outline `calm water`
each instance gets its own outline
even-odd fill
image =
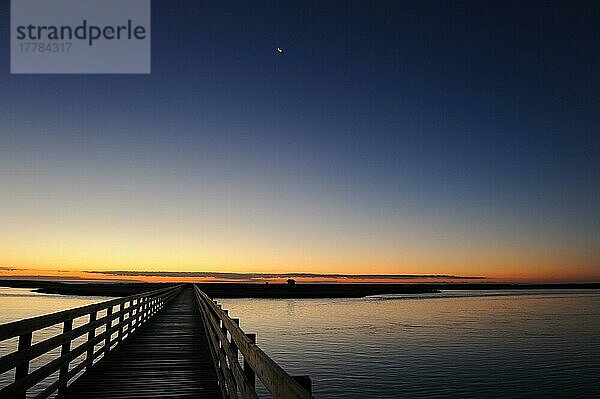
[[[37,316],[45,314],[78,307],[111,299],[107,297],[91,296],[72,296],[45,294],[36,293],[28,289],[0,287],[0,324]]]
[[[464,292],[450,291],[440,296],[383,296],[359,299],[315,300],[221,300],[232,316],[241,318],[241,326],[248,332],[256,332],[259,345],[292,375],[310,374],[313,378],[315,396],[326,398],[440,398],[457,397],[490,398],[569,398],[600,397],[600,291],[490,292]]]
[[[287,300],[227,299],[221,301],[234,317],[240,317],[243,330],[258,333],[258,344],[292,375],[310,374],[313,379],[315,396],[326,398],[388,398],[411,397],[434,398],[462,397],[485,398],[571,398],[600,397],[600,291],[512,291],[488,292],[451,291],[438,295],[381,296],[359,299]],[[106,298],[90,297],[86,298],[35,294],[27,291],[0,288],[0,323],[97,302]],[[0,377],[0,386],[7,381],[6,373]]]
[[[111,299],[106,297],[87,296],[70,296],[39,294],[26,289],[20,289],[0,287],[0,324],[82,306]],[[34,333],[32,339],[33,343],[39,342],[52,336],[62,333],[62,325],[56,325]],[[60,347],[32,361],[30,367],[30,372],[42,366],[60,355]],[[14,351],[17,346],[18,337],[10,340],[0,341],[0,356]],[[57,376],[53,375],[38,385],[28,391],[28,397],[36,394],[56,380]],[[0,374],[0,387],[3,387],[14,381],[14,370]],[[74,320],[74,328],[86,323],[87,319],[82,317]],[[85,336],[73,341],[73,347],[83,343]],[[102,328],[97,330],[101,332]]]

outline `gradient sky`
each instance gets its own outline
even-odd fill
[[[86,270],[135,270],[421,274],[475,275],[503,279],[600,281],[600,2],[519,2],[373,1],[152,1],[152,75],[9,75],[9,1],[0,0],[0,154],[0,266]]]

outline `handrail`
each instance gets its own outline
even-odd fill
[[[19,337],[17,350],[0,357],[0,374],[15,369],[15,381],[0,390],[0,397],[26,398],[27,390],[59,371],[59,378],[34,397],[46,398],[58,391],[59,397],[64,393],[70,381],[84,370],[89,371],[97,359],[107,354],[159,311],[181,290],[182,285],[174,286],[90,305],[4,324],[0,325],[0,341]],[[61,323],[63,326],[62,333],[32,345],[32,333]],[[29,366],[32,360],[61,346],[60,356],[30,373]],[[86,341],[72,349],[71,345],[72,341],[84,335],[88,334]],[[73,329],[73,320],[88,315],[87,322]],[[84,353],[86,357],[76,364],[70,364]],[[106,311],[105,315],[98,319],[98,313]],[[104,331],[96,335],[96,330],[103,327]],[[95,349],[98,344],[103,344],[99,350]]]
[[[194,289],[199,309],[202,316],[216,373],[223,398],[238,398],[238,394],[245,399],[253,399],[258,398],[255,388],[255,377],[258,377],[274,399],[307,399],[312,398],[311,389],[311,381],[308,376],[292,377],[256,345],[256,334],[246,334],[239,326],[239,319],[229,318],[228,311],[223,309],[195,284]],[[243,368],[239,360],[239,353],[243,358]]]

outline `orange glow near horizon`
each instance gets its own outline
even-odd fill
[[[15,251],[19,246],[0,245],[0,278],[37,278],[93,280],[168,281],[188,281],[188,278],[168,278],[161,276],[117,276],[89,273],[81,270],[104,272],[112,271],[151,272],[194,272],[205,271],[218,273],[274,274],[298,273],[352,275],[442,275],[476,277],[485,277],[485,281],[522,282],[600,282],[600,263],[593,251],[575,251],[557,247],[545,250],[541,248],[471,248],[464,254],[455,249],[433,247],[428,251],[408,245],[402,249],[380,242],[370,245],[373,249],[348,244],[348,249],[316,247],[313,252],[301,247],[277,249],[274,245],[262,245],[253,250],[248,246],[238,245],[236,251],[226,251],[225,243],[210,251],[199,251],[190,243],[177,246],[174,242],[158,244],[130,241],[131,245],[108,246],[110,250],[103,251],[89,245],[81,248],[49,240],[43,248]],[[346,282],[348,281],[323,277],[319,281]],[[409,282],[381,279],[381,281],[369,280],[369,282]]]
[[[67,270],[74,278],[99,279],[99,275],[87,276],[80,271],[143,271],[194,272],[343,274],[484,276],[486,281],[567,282],[600,281],[600,248],[593,233],[564,230],[558,226],[539,226],[500,212],[489,215],[485,209],[471,209],[467,212],[434,212],[417,204],[407,204],[388,210],[380,208],[378,198],[361,200],[315,192],[306,187],[260,176],[252,178],[202,175],[203,186],[180,184],[171,186],[173,176],[163,176],[164,170],[154,171],[149,181],[142,175],[95,175],[76,182],[63,178],[64,170],[54,170],[52,175],[62,177],[50,184],[40,180],[22,181],[13,176],[13,194],[0,198],[0,219],[8,229],[0,238],[0,268],[27,269],[30,276],[38,278],[49,270]],[[288,187],[283,193],[277,187]]]
[[[70,270],[29,269],[13,268],[0,268],[0,279],[21,280],[35,280],[69,282],[115,282],[184,283],[285,283],[288,277],[283,273],[277,276],[261,276],[259,272],[256,277],[236,277],[234,272],[231,277],[215,276],[188,276],[182,275],[168,276],[152,274],[162,272],[137,272],[141,274],[124,275],[114,274],[110,272],[97,272]],[[385,276],[370,277],[366,278],[359,275],[329,276],[325,274],[316,276],[296,276],[290,273],[298,283],[334,283],[338,284],[351,283],[393,283],[397,284],[414,283],[494,283],[502,282],[515,283],[573,283],[600,282],[600,278],[596,279],[579,278],[571,275],[555,276],[551,278],[534,278],[526,276],[509,276],[487,277],[479,279],[467,278],[438,278],[426,277],[420,278],[416,276],[412,278],[385,278]]]
[[[182,225],[180,230],[145,230],[138,226],[108,226],[97,221],[83,227],[80,221],[64,222],[32,223],[41,227],[22,225],[0,238],[0,278],[68,279],[84,281],[215,281],[206,277],[200,278],[152,276],[118,276],[94,274],[83,271],[182,272],[207,271],[217,273],[279,274],[294,273],[357,275],[440,275],[484,277],[486,282],[600,282],[600,254],[594,245],[569,242],[557,237],[528,241],[526,245],[515,239],[470,236],[440,229],[441,240],[435,234],[417,229],[395,230],[380,219],[369,221],[377,234],[366,231],[358,226],[328,226],[330,236],[321,231],[288,231],[278,226],[267,229],[245,227],[233,228],[234,222],[214,230],[215,234],[192,230]],[[348,279],[324,278],[295,278],[300,282],[348,282]],[[383,279],[370,282],[411,282]],[[355,277],[352,282],[361,281]]]

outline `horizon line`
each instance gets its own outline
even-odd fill
[[[267,278],[302,277],[303,278],[324,278],[347,279],[389,279],[394,280],[417,279],[439,279],[482,280],[488,278],[484,276],[467,276],[440,274],[354,274],[332,273],[309,273],[301,272],[279,273],[244,273],[238,272],[176,271],[135,271],[119,270],[99,271],[87,271],[90,273],[117,276],[143,276],[150,277],[154,276],[159,277],[210,277],[221,278],[244,279]]]

